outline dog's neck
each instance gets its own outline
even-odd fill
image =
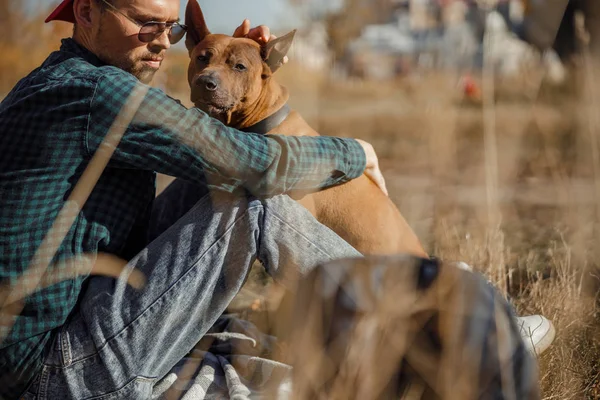
[[[289,94],[286,88],[277,83],[272,77],[270,80],[263,88],[260,95],[254,103],[248,105],[242,109],[234,111],[229,118],[228,125],[238,129],[244,129],[252,126],[264,120],[278,111],[286,104],[289,98]]]

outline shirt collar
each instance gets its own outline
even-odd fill
[[[62,44],[60,48],[60,52],[66,52],[75,54],[77,56],[82,58],[93,65],[100,67],[107,64],[101,60],[93,53],[86,48],[77,43],[76,41],[71,38],[66,38],[61,41]]]

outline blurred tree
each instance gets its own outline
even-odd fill
[[[22,3],[8,0],[0,0],[0,34],[3,39],[2,44],[13,41],[15,37],[15,33],[14,29],[16,21],[19,17],[23,17],[19,14],[20,9],[19,5]]]
[[[61,38],[70,36],[72,28],[71,24],[59,22],[55,22],[45,25],[43,21],[55,4],[48,6],[47,2],[28,2],[9,0],[0,0],[0,34],[2,38],[0,42],[0,87],[0,99],[15,85],[17,81],[39,65],[48,55],[52,51],[59,47]],[[39,11],[32,14],[32,10]]]

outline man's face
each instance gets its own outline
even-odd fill
[[[149,43],[139,41],[138,36],[140,25],[149,21],[162,22],[178,22],[180,0],[113,0],[112,3],[119,11],[141,24],[138,25],[112,8],[104,4],[99,0],[104,9],[100,17],[99,24],[93,31],[93,39],[95,43],[97,56],[105,62],[131,73],[144,83],[149,83],[159,68],[166,51],[170,46],[166,31]]]

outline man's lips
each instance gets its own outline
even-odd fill
[[[142,61],[153,68],[157,69],[159,68],[161,64],[163,59],[161,58],[150,58],[148,59],[143,59]]]

